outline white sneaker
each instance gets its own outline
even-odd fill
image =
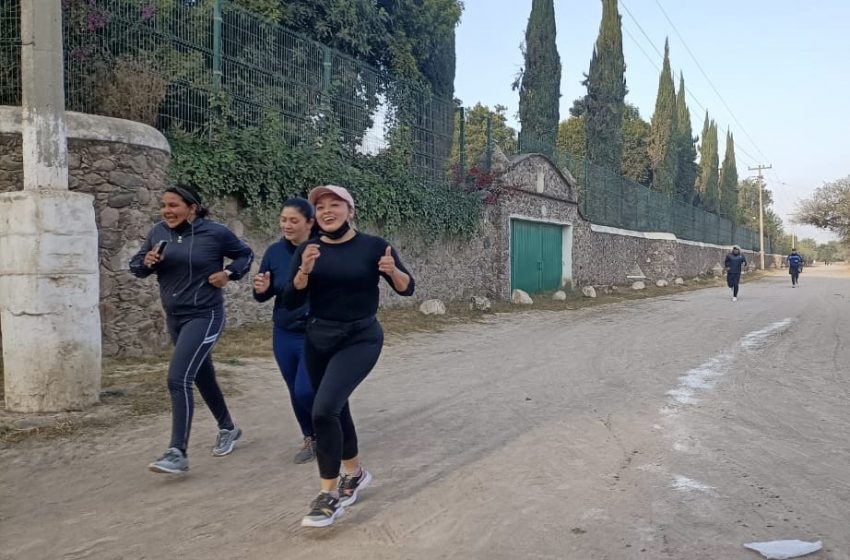
[[[737,301],[737,297],[734,296],[731,298],[733,302],[736,302]]]

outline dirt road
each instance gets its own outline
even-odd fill
[[[850,559],[850,343],[850,271],[834,266],[807,269],[799,289],[791,289],[787,274],[743,285],[738,303],[730,302],[726,289],[717,288],[570,312],[534,312],[502,315],[440,333],[410,336],[387,347],[377,369],[352,399],[364,458],[376,482],[332,529],[301,529],[298,523],[315,491],[315,465],[295,466],[288,461],[299,439],[278,372],[270,362],[254,361],[241,368],[237,382],[243,393],[232,402],[234,416],[246,434],[233,456],[218,459],[209,454],[215,427],[204,408],[199,410],[190,450],[191,474],[175,478],[147,473],[145,466],[167,443],[169,420],[163,417],[63,442],[20,444],[0,455],[0,558],[5,559],[420,559],[742,559],[758,557],[741,546],[744,542],[780,539],[824,540],[824,550],[810,558]]]

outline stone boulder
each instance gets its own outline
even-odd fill
[[[586,286],[582,288],[582,293],[584,297],[592,298],[596,298],[597,294],[595,288],[592,286]]]
[[[667,287],[669,286],[669,282],[665,279],[660,279],[656,281],[656,286],[659,287]]]
[[[419,309],[422,314],[429,315],[442,315],[446,313],[446,308],[443,302],[437,299],[432,299],[424,301],[421,305]]]
[[[491,308],[491,304],[490,300],[486,297],[480,296],[472,296],[470,302],[470,309],[476,311],[489,311]]]
[[[632,289],[635,290],[644,290],[646,287],[645,283],[641,281],[637,281],[632,284]]]
[[[683,278],[679,277],[674,280],[674,284],[678,286],[681,286],[685,284],[685,282]]]
[[[511,300],[514,304],[525,305],[529,305],[533,304],[533,301],[529,294],[522,290],[517,289],[512,292]]]
[[[565,301],[567,298],[567,293],[562,290],[558,290],[560,291],[557,291],[553,294],[552,299],[556,301]]]

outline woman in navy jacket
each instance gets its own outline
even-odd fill
[[[304,338],[308,308],[305,304],[291,311],[285,308],[282,296],[287,283],[291,260],[298,246],[312,237],[315,224],[315,209],[307,200],[300,198],[291,198],[284,203],[279,222],[282,238],[268,247],[262,259],[259,272],[253,279],[254,298],[261,303],[275,297],[273,316],[273,349],[276,360],[289,392],[292,407],[303,436],[303,445],[294,458],[294,463],[301,464],[314,460],[316,451],[315,435],[312,419],[314,392],[303,358]]]
[[[149,466],[150,470],[161,473],[179,473],[189,469],[187,450],[194,409],[192,387],[194,383],[216,420],[219,432],[212,454],[216,456],[229,455],[242,431],[234,425],[216,378],[210,354],[225,324],[223,289],[230,280],[238,280],[249,271],[253,258],[253,251],[224,225],[205,219],[208,213],[196,191],[185,187],[167,188],[161,200],[161,214],[163,219],[152,227],[142,247],[130,262],[130,272],[141,279],[155,273],[159,283],[161,303],[165,311],[168,330],[175,347],[168,370],[168,384],[172,405],[172,433],[169,447],[162,457]],[[224,267],[224,258],[233,261]]]

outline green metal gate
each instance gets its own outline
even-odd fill
[[[530,293],[561,289],[563,280],[563,226],[518,220],[511,220],[511,290],[520,289]]]

